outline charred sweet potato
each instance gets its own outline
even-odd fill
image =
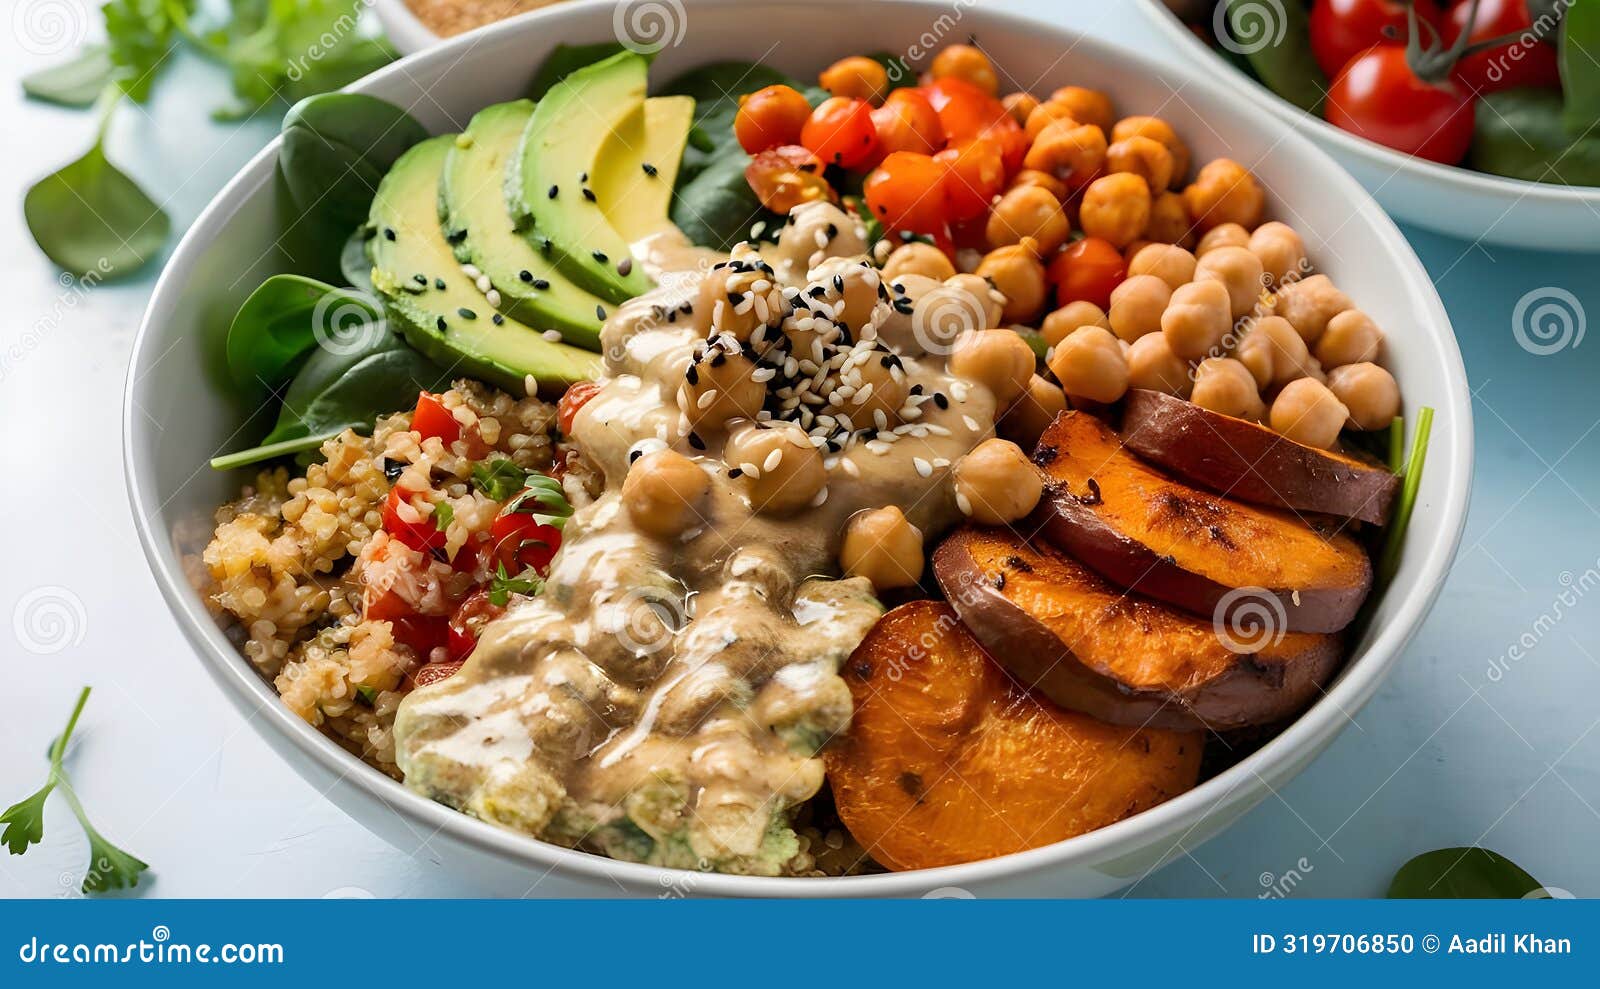
[[[1364,549],[1347,534],[1317,531],[1287,512],[1248,505],[1175,481],[1126,450],[1115,433],[1099,419],[1082,412],[1067,412],[1058,417],[1042,436],[1033,458],[1044,476],[1046,492],[1041,504],[1044,536],[1113,583],[1210,618],[1241,596],[1278,598],[1288,631],[1330,632],[1342,629],[1354,617],[1370,588],[1373,568]]]
[[[847,662],[842,672],[856,704],[851,729],[824,752],[839,816],[874,859],[895,871],[946,866],[1035,848],[1094,830],[1160,803],[1195,785],[1203,747],[1200,733],[1118,727],[1066,710],[1016,686],[984,651],[946,604],[917,600],[885,614]]]
[[[935,577],[967,627],[1022,684],[1038,691],[1062,706],[1117,724],[1224,730],[1267,723],[1300,711],[1339,664],[1341,645],[1337,635],[1285,632],[1271,599],[1244,600],[1224,621],[1213,623],[1139,596],[1118,591],[1068,555],[1044,545],[1031,546],[1008,530],[965,528],[946,538],[934,555]]]
[[[1125,400],[1120,438],[1129,449],[1180,479],[1241,500],[1304,512],[1327,514],[1385,525],[1399,480],[1383,463],[1301,444],[1259,424],[1208,410],[1175,396],[1147,390],[1133,390]]]

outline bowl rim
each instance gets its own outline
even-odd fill
[[[1330,742],[1377,689],[1439,595],[1465,527],[1473,465],[1472,412],[1464,365],[1446,312],[1422,264],[1391,220],[1359,184],[1302,134],[1285,135],[1281,151],[1320,166],[1327,180],[1319,194],[1343,195],[1368,222],[1426,316],[1426,337],[1438,365],[1442,395],[1430,450],[1433,469],[1450,471],[1440,482],[1443,498],[1429,514],[1440,522],[1415,544],[1410,586],[1393,586],[1387,593],[1400,595],[1393,617],[1375,633],[1365,654],[1349,657],[1333,685],[1281,733],[1232,767],[1158,806],[1082,836],[1010,855],[932,869],[849,877],[756,877],[694,872],[694,896],[830,897],[920,895],[930,889],[998,881],[1052,867],[1092,867],[1142,844],[1179,834],[1158,862],[1164,865],[1204,821],[1208,806],[1249,799],[1250,791],[1273,790],[1270,778],[1285,767],[1297,774],[1296,756]],[[179,305],[192,268],[215,238],[214,228],[269,183],[281,139],[275,137],[230,180],[190,225],[156,282],[131,349],[122,408],[123,468],[134,526],[157,586],[181,629],[214,680],[260,735],[304,778],[312,770],[360,789],[366,798],[494,859],[525,869],[532,867],[641,888],[666,889],[684,870],[621,861],[555,845],[492,825],[428,799],[366,765],[281,704],[272,686],[243,659],[196,595],[169,540],[153,523],[163,508],[138,450],[143,422],[135,400],[143,370],[165,356],[154,352],[155,328]],[[487,35],[530,31],[544,21],[583,20],[613,0],[574,0],[476,29],[389,65],[346,88],[361,93],[423,61],[459,59]],[[1007,11],[969,10],[976,31],[988,25],[1019,31],[1052,31],[1097,57],[1155,77],[1174,76],[1187,85],[1211,86],[1194,66],[1165,63],[1077,31]],[[785,6],[777,0],[695,0],[697,12],[738,8],[747,17],[752,6]],[[948,11],[940,0],[895,0],[895,14],[911,17]],[[814,6],[852,10],[858,0],[815,0]],[[293,759],[276,743],[292,746]]]
[[[1600,210],[1600,186],[1575,186],[1499,176],[1458,165],[1448,165],[1407,155],[1340,128],[1296,106],[1220,58],[1192,32],[1162,0],[1139,0],[1148,21],[1192,57],[1197,55],[1216,62],[1225,72],[1208,74],[1239,95],[1295,127],[1310,131],[1319,140],[1329,141],[1371,167],[1388,170],[1393,175],[1406,172],[1458,194],[1488,196],[1514,204],[1527,199],[1554,205],[1583,205]]]

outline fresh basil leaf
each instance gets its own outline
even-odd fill
[[[1520,88],[1482,95],[1483,106],[1476,115],[1475,132],[1467,163],[1477,170],[1523,180],[1583,186],[1600,186],[1600,127],[1587,136],[1574,139],[1563,125],[1563,97],[1555,91],[1535,88]]]
[[[525,486],[526,471],[509,459],[501,458],[474,466],[471,476],[472,483],[487,497],[498,502],[503,502],[515,495]]]
[[[1559,40],[1559,57],[1564,97],[1563,123],[1569,136],[1580,138],[1594,136],[1600,121],[1600,2],[1568,3]]]
[[[528,87],[527,94],[529,99],[539,100],[568,75],[577,70],[602,60],[623,50],[623,46],[618,41],[576,45],[558,44],[536,72]]]
[[[110,81],[115,71],[107,46],[100,44],[85,44],[69,61],[26,75],[22,81],[24,92],[31,98],[70,107],[85,108],[92,106]]]
[[[33,238],[44,253],[64,270],[79,276],[96,273],[105,278],[129,275],[160,254],[171,227],[166,213],[128,176],[116,168],[105,156],[102,140],[98,142],[82,157],[35,183],[24,196],[24,215]]]
[[[1440,849],[1422,854],[1405,863],[1395,875],[1387,893],[1387,898],[1488,899],[1518,899],[1543,888],[1542,884],[1510,860],[1492,851],[1478,847],[1457,847]]]
[[[1309,112],[1319,113],[1329,82],[1312,55],[1308,12],[1305,6],[1294,2],[1272,4],[1271,13],[1277,16],[1261,17],[1261,5],[1252,0],[1223,0],[1227,4],[1225,21],[1218,25],[1227,29],[1227,36],[1217,38],[1224,48],[1247,59],[1259,79],[1278,96]]]
[[[383,314],[378,300],[357,290],[340,288],[298,275],[282,274],[269,277],[242,304],[228,330],[225,348],[228,367],[235,384],[247,389],[275,389],[290,378],[297,363],[317,345],[320,338],[336,342],[350,332],[362,332],[364,325],[381,322]]]

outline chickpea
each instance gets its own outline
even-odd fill
[[[1070,107],[1063,103],[1051,101],[1045,101],[1032,109],[1024,122],[1024,130],[1030,141],[1036,141],[1043,130],[1053,123],[1064,120],[1077,124],[1083,123],[1072,116]]]
[[[1127,355],[1130,387],[1162,392],[1184,398],[1189,397],[1192,386],[1187,363],[1173,353],[1162,333],[1151,333],[1134,340]]]
[[[1002,293],[984,277],[965,271],[945,280],[944,285],[964,291],[977,300],[985,317],[984,325],[976,328],[992,328],[1000,326],[1005,299]]]
[[[1105,160],[1107,145],[1103,131],[1096,127],[1067,119],[1061,119],[1046,125],[1034,140],[1025,155],[1024,164],[1026,168],[1050,173],[1068,182],[1083,182],[1100,170]],[[1044,111],[1042,106],[1035,114]]]
[[[1002,105],[1013,119],[1019,124],[1025,125],[1031,112],[1041,104],[1038,98],[1026,92],[1014,92],[1002,97]]]
[[[1265,389],[1272,385],[1274,376],[1274,348],[1269,335],[1253,329],[1241,338],[1232,356],[1249,370],[1256,383],[1258,389]]]
[[[1172,290],[1165,281],[1154,275],[1130,275],[1111,292],[1109,318],[1112,329],[1120,339],[1131,343],[1144,335],[1160,332],[1162,315],[1171,298]]]
[[[1115,402],[1123,396],[1129,386],[1129,366],[1120,342],[1110,331],[1094,326],[1084,326],[1072,332],[1052,350],[1048,364],[1068,396],[1106,403]]]
[[[875,104],[881,103],[890,88],[886,67],[873,59],[863,56],[850,56],[835,62],[819,74],[819,84],[832,96],[863,100]]]
[[[982,297],[957,280],[976,277],[958,275],[921,296],[915,301],[910,323],[910,332],[921,353],[950,354],[957,340],[965,334],[998,325],[1001,306],[988,298],[992,289],[980,279],[976,279],[982,286]]]
[[[1322,372],[1319,364],[1311,355],[1299,333],[1283,317],[1267,316],[1255,321],[1253,327],[1241,342],[1241,346],[1257,337],[1262,339],[1259,362],[1270,368],[1270,385],[1278,388],[1294,380],[1305,377],[1320,378]],[[1257,366],[1247,361],[1254,374]]]
[[[1315,355],[1324,368],[1336,368],[1341,366],[1375,361],[1380,353],[1384,337],[1382,332],[1372,319],[1359,309],[1347,309],[1329,319],[1323,334],[1317,342]]]
[[[786,514],[807,506],[826,483],[826,472],[820,454],[800,427],[787,423],[771,426],[749,423],[735,428],[724,447],[724,460],[732,471],[736,470],[752,508],[771,514]]]
[[[948,361],[948,368],[951,373],[983,385],[993,393],[997,406],[1007,405],[1026,389],[1035,369],[1036,361],[1033,351],[1022,337],[1008,329],[987,329],[963,334],[956,342]]]
[[[1195,240],[1187,205],[1180,192],[1166,191],[1153,197],[1150,216],[1143,235],[1151,241],[1172,244],[1187,248],[1193,245]]]
[[[1041,325],[1040,332],[1048,345],[1054,346],[1074,330],[1082,326],[1098,326],[1108,330],[1112,328],[1108,315],[1095,304],[1086,300],[1076,300],[1048,314]]]
[[[834,318],[854,331],[859,329],[871,320],[878,302],[881,277],[879,270],[866,261],[858,258],[835,257],[826,259],[808,272],[808,282],[814,286],[822,286],[825,292],[821,300],[837,307],[842,300],[843,305]],[[835,287],[835,283],[843,285],[842,292]]]
[[[991,96],[998,96],[999,86],[998,76],[988,56],[974,45],[954,44],[946,47],[935,56],[930,67],[930,73],[934,79],[956,78],[975,85]]]
[[[924,275],[939,282],[956,274],[954,265],[942,251],[930,244],[919,242],[912,242],[895,249],[888,257],[882,270],[884,280],[892,280],[906,274]]]
[[[693,313],[698,328],[711,332],[728,332],[741,341],[747,340],[757,325],[763,322],[753,305],[741,314],[735,311],[736,307],[728,301],[728,295],[745,293],[754,280],[748,272],[735,269],[730,262],[713,266],[701,281],[693,307]]]
[[[1066,185],[1050,173],[1034,169],[1025,168],[1018,171],[1011,181],[1009,188],[1013,190],[1024,187],[1033,186],[1045,189],[1059,202],[1066,199],[1069,193]]]
[[[886,280],[890,299],[909,308],[909,311],[885,306],[876,323],[879,340],[900,355],[912,357],[922,356],[926,351],[925,342],[918,339],[919,327],[916,321],[916,304],[933,290],[941,288],[941,282],[923,274],[905,273]],[[954,340],[954,332],[949,339]],[[927,343],[935,342],[930,338]]]
[[[1270,277],[1274,284],[1281,284],[1287,276],[1302,277],[1308,266],[1305,248],[1302,239],[1292,228],[1278,221],[1269,221],[1256,228],[1250,235],[1248,247],[1262,262],[1263,269]]]
[[[1232,317],[1237,318],[1247,313],[1253,308],[1263,289],[1262,266],[1258,257],[1247,249],[1238,247],[1223,247],[1208,252],[1198,260],[1194,277],[1196,281],[1215,280],[1224,285],[1228,292]]]
[[[1248,248],[1250,234],[1243,227],[1235,223],[1224,223],[1210,229],[1202,235],[1194,253],[1199,257],[1219,248],[1227,246]]]
[[[1212,357],[1201,361],[1196,369],[1190,400],[1200,407],[1229,416],[1257,421],[1265,417],[1266,408],[1260,396],[1256,381],[1251,371],[1236,359]]]
[[[1003,435],[1030,449],[1057,415],[1066,410],[1067,402],[1063,389],[1035,373],[1030,380],[1028,387],[1006,410],[998,423]]]
[[[985,256],[975,273],[978,277],[986,279],[1005,297],[1001,318],[1007,322],[1029,322],[1043,309],[1049,290],[1045,269],[1038,257],[1039,252],[1032,239],[1026,238],[1020,243],[997,248]]]
[[[1146,137],[1137,136],[1110,144],[1107,149],[1106,166],[1111,173],[1127,173],[1139,175],[1147,184],[1153,196],[1166,190],[1172,178],[1172,160],[1170,151],[1157,141]]]
[[[1129,276],[1152,275],[1164,281],[1170,289],[1175,289],[1195,279],[1196,257],[1187,250],[1174,244],[1164,243],[1153,243],[1144,247],[1131,258],[1128,267]]]
[[[684,383],[679,388],[677,398],[680,407],[694,428],[720,429],[732,418],[753,418],[763,405],[766,393],[765,384],[751,379],[756,367],[739,352],[728,353],[713,344],[688,367]]]
[[[1100,91],[1073,85],[1057,88],[1051,95],[1050,102],[1064,106],[1070,116],[1082,123],[1092,125],[1105,132],[1110,132],[1115,118],[1114,109],[1108,96]]]
[[[1308,345],[1314,346],[1324,333],[1330,320],[1340,312],[1353,308],[1351,300],[1341,291],[1337,289],[1327,275],[1315,275],[1284,287],[1277,293],[1275,312],[1286,319],[1297,331]]]
[[[1357,429],[1370,431],[1388,427],[1399,412],[1401,398],[1398,385],[1390,372],[1372,362],[1357,362],[1334,368],[1328,375],[1327,388],[1349,410],[1349,424]]]
[[[1183,191],[1190,212],[1199,228],[1206,231],[1219,224],[1233,222],[1250,230],[1259,223],[1264,207],[1265,194],[1252,174],[1237,162],[1226,158],[1217,158],[1202,167],[1193,182]]]
[[[1305,445],[1326,449],[1335,445],[1339,434],[1349,416],[1349,410],[1326,385],[1312,378],[1300,378],[1287,384],[1273,402],[1270,414],[1270,425],[1278,433]]]
[[[921,577],[924,566],[923,535],[917,527],[908,521],[898,506],[885,507],[856,513],[847,522],[839,557],[841,568],[848,577],[866,577],[877,590],[915,586]]]
[[[1047,190],[1037,185],[1026,185],[1013,188],[1002,195],[994,205],[986,223],[985,234],[990,248],[997,248],[1018,243],[1025,238],[1032,238],[1040,255],[1051,253],[1065,242],[1070,232],[1068,221],[1059,200]]]
[[[874,414],[881,410],[890,424],[899,424],[899,411],[905,404],[909,390],[909,383],[898,357],[886,350],[872,352],[872,356],[854,366],[852,383],[856,389],[842,407],[854,422],[863,425],[875,419]]]
[[[1085,191],[1080,210],[1080,223],[1086,235],[1103,238],[1119,248],[1124,247],[1142,233],[1149,219],[1151,200],[1150,191],[1142,179],[1130,173],[1115,173],[1095,179]]]
[[[1173,353],[1183,360],[1197,361],[1209,355],[1225,337],[1232,326],[1229,292],[1220,282],[1209,280],[1188,283],[1173,291],[1171,299],[1161,318],[1161,329]]]
[[[1037,471],[1017,444],[1002,439],[990,438],[979,444],[955,465],[954,482],[958,506],[966,514],[981,524],[1003,525],[1025,517],[1035,508],[1042,494],[1042,481]]]
[[[1144,247],[1149,246],[1155,242],[1145,239],[1141,237],[1134,240],[1124,247],[1123,254],[1125,263],[1131,263],[1132,260]]]
[[[1187,146],[1168,122],[1160,118],[1151,116],[1131,116],[1118,121],[1111,129],[1112,141],[1121,141],[1138,136],[1148,137],[1164,145],[1172,156],[1173,168],[1172,175],[1173,181],[1180,181],[1187,175],[1190,164],[1190,153]]]
[[[661,449],[640,458],[631,465],[622,486],[621,501],[636,527],[657,538],[670,539],[704,522],[701,507],[710,489],[710,479],[706,471],[689,458],[670,449]]]

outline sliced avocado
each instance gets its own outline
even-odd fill
[[[627,240],[611,226],[591,182],[607,140],[616,131],[642,126],[646,87],[647,59],[627,50],[570,74],[539,101],[524,133],[520,153],[508,179],[508,199],[513,215],[531,217],[532,227],[523,233],[538,250],[548,242],[558,265],[577,285],[619,303],[651,289],[651,281],[632,260]]]
[[[609,302],[572,284],[559,270],[550,255],[535,249],[519,231],[507,209],[505,187],[508,160],[518,152],[524,128],[535,110],[531,100],[518,100],[489,107],[477,113],[448,152],[439,192],[447,237],[453,242],[456,260],[476,266],[487,277],[500,295],[499,311],[539,330],[556,329],[570,343],[598,351],[599,333]]]
[[[667,221],[673,191],[694,114],[695,101],[686,95],[647,98],[642,118],[630,118],[630,125],[613,133],[602,147],[591,185],[612,227],[630,244],[660,229]]]
[[[428,139],[405,152],[382,179],[373,198],[369,222],[375,234],[369,242],[374,288],[382,295],[388,316],[412,346],[446,369],[481,378],[519,394],[529,373],[543,383],[564,383],[595,377],[601,368],[598,355],[544,338],[539,331],[495,312],[458,263],[440,225],[438,195],[441,173],[456,136],[446,135]]]

